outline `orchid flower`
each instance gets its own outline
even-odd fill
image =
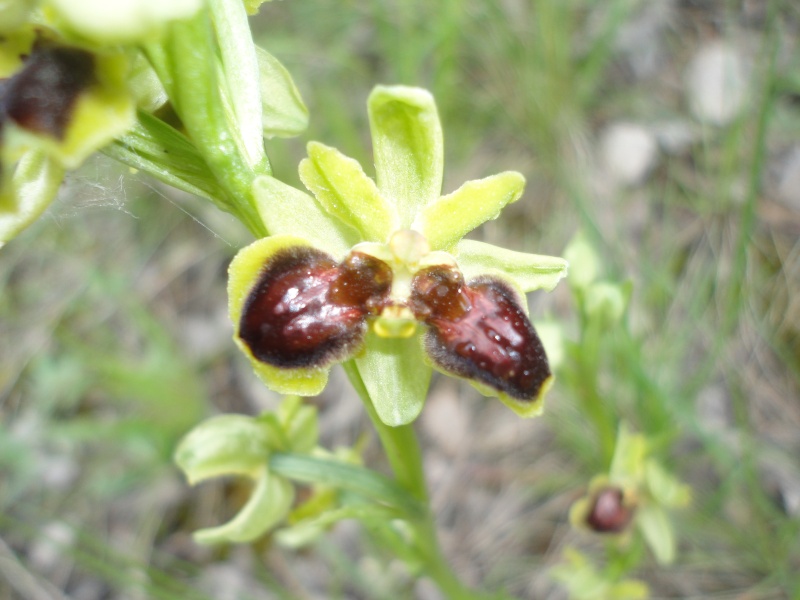
[[[316,395],[325,387],[332,364],[353,359],[381,420],[392,427],[412,422],[422,409],[433,369],[465,379],[485,395],[497,397],[523,417],[540,413],[543,397],[553,380],[542,343],[528,317],[524,293],[539,289],[552,290],[568,269],[562,258],[519,253],[462,237],[499,214],[503,207],[521,198],[525,182],[521,174],[510,171],[467,183],[448,195],[441,195],[443,164],[442,132],[434,100],[426,90],[401,86],[377,86],[367,100],[377,179],[370,179],[356,161],[323,144],[312,141],[298,171],[312,196],[265,175],[255,180],[253,191],[261,218],[270,234],[241,250],[229,268],[229,305],[237,342],[267,386],[283,394]]]

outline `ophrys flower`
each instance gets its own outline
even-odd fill
[[[375,88],[368,101],[377,181],[368,177],[357,162],[331,148],[312,141],[299,175],[314,197],[265,176],[257,179],[254,190],[269,237],[256,241],[238,254],[230,268],[230,313],[236,329],[235,338],[268,386],[282,393],[313,395],[324,389],[331,364],[353,357],[382,421],[394,426],[412,421],[422,408],[433,368],[469,381],[484,394],[498,397],[522,416],[539,414],[543,395],[552,381],[544,349],[527,315],[524,293],[538,289],[551,290],[566,273],[566,261],[560,258],[519,253],[461,237],[479,225],[498,216],[504,206],[521,198],[525,180],[518,172],[506,172],[462,185],[453,193],[441,196],[443,161],[442,133],[433,97],[422,89],[398,86]]]

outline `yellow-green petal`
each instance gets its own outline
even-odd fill
[[[391,232],[396,229],[397,221],[396,213],[380,194],[376,185],[364,172],[358,162],[344,155],[334,148],[312,141],[307,148],[309,157],[301,162],[299,169],[301,179],[306,187],[314,194],[319,202],[329,213],[357,231],[363,241],[386,242]]]
[[[430,93],[424,89],[402,86],[376,86],[368,98],[368,108],[378,189],[383,197],[396,207],[400,220],[399,229],[409,229],[420,210],[440,196],[443,172],[443,141],[440,121],[434,100]]]
[[[485,222],[497,218],[504,207],[508,204],[516,201],[521,197],[525,184],[525,179],[520,173],[509,171],[479,180],[469,181],[452,193],[437,199],[425,207],[412,227],[421,232],[428,240],[433,250],[450,250],[465,235]]]
[[[260,361],[254,357],[249,347],[239,338],[239,326],[244,305],[250,293],[257,282],[263,267],[270,258],[283,249],[303,246],[314,247],[306,240],[295,236],[284,235],[263,238],[242,249],[236,256],[229,267],[228,293],[229,301],[229,314],[234,327],[234,340],[242,351],[250,360],[257,376],[271,389],[279,393],[290,395],[311,396],[321,393],[327,382],[330,365],[308,368],[279,368]]]
[[[460,269],[468,281],[473,278],[483,274],[494,274],[511,280],[525,293],[541,289],[550,292],[567,273],[568,263],[564,258],[518,252],[481,242],[470,240],[462,240],[457,245],[454,253]]]

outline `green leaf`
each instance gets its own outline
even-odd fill
[[[392,426],[404,425],[413,421],[419,414],[425,401],[433,369],[425,361],[420,337],[423,332],[418,330],[416,334],[408,338],[389,338],[379,337],[371,328],[367,335],[365,352],[354,360],[380,419],[387,425]]]
[[[129,131],[103,150],[103,153],[132,167],[143,171],[167,184],[187,192],[210,199],[224,210],[228,209],[224,192],[210,173],[208,167],[202,157],[188,139],[177,130],[149,113],[139,111],[137,123]]]
[[[294,498],[294,490],[290,482],[279,476],[272,474],[265,466],[256,480],[256,485],[249,500],[237,515],[229,522],[218,527],[200,530],[194,534],[194,538],[198,543],[207,544],[248,542],[254,540],[267,532],[285,518],[289,511]]]
[[[635,522],[656,559],[662,565],[671,564],[675,558],[675,543],[674,534],[666,512],[657,506],[642,506],[638,511]]]
[[[368,107],[378,188],[382,196],[396,207],[400,217],[399,229],[409,228],[421,209],[438,198],[441,192],[443,169],[443,143],[441,127],[434,100],[430,93],[423,89],[401,86],[376,86],[368,98]]]
[[[301,236],[307,241],[307,245],[312,245],[331,254],[338,259],[342,259],[359,240],[355,232],[345,226],[322,209],[318,202],[311,196],[278,180],[268,176],[260,176],[253,182],[253,193],[260,216],[270,235],[294,235]]]
[[[345,156],[335,149],[312,141],[308,146],[308,158],[301,161],[299,169],[301,179],[308,189],[313,192],[319,202],[329,213],[357,231],[362,240],[374,242],[387,242],[390,234],[396,227],[397,218],[394,210],[379,193],[375,184],[363,171],[359,162]]]
[[[270,456],[269,465],[272,472],[292,480],[307,483],[330,486],[336,489],[349,491],[401,510],[411,518],[420,516],[425,509],[404,489],[390,479],[369,469],[340,461],[292,454],[275,453]]]
[[[229,268],[228,293],[230,318],[234,326],[234,340],[242,351],[250,360],[258,377],[271,389],[279,393],[292,395],[311,396],[319,394],[326,386],[330,365],[307,368],[284,368],[276,367],[260,361],[253,356],[248,346],[239,337],[238,333],[243,307],[265,264],[275,253],[286,248],[310,245],[305,239],[285,235],[263,238],[242,249],[234,258]]]
[[[516,252],[481,242],[470,240],[461,240],[456,247],[455,254],[459,267],[467,280],[486,274],[498,274],[502,277],[510,279],[525,293],[541,289],[550,292],[567,273],[567,260],[557,257]]]
[[[42,150],[31,150],[22,157],[13,168],[13,173],[6,174],[2,171],[7,168],[5,164],[0,164],[0,202],[0,247],[12,239],[39,217],[55,197],[63,177],[63,169],[52,161]]]
[[[267,137],[291,137],[300,134],[307,128],[309,117],[308,111],[294,82],[288,70],[277,59],[264,49],[256,46],[256,55],[258,63],[263,135]]]
[[[210,478],[227,475],[240,475],[255,478],[260,474],[268,459],[269,451],[269,436],[268,429],[256,419],[242,415],[228,414],[209,418],[196,427],[182,439],[175,453],[175,461],[192,485]]]
[[[424,208],[412,227],[422,232],[429,242],[433,250],[450,250],[465,235],[488,220],[496,219],[507,204],[515,202],[521,197],[525,184],[525,178],[517,172],[509,171],[479,180],[469,181],[452,193],[435,200]]]

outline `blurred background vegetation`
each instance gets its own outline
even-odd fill
[[[655,598],[800,599],[800,65],[800,6],[793,0],[476,0],[290,1],[265,4],[253,23],[257,41],[287,64],[311,109],[311,127],[303,138],[267,142],[277,176],[299,186],[296,170],[307,140],[321,140],[370,165],[365,97],[376,82],[427,86],[437,98],[446,137],[446,193],[468,180],[512,168],[527,175],[524,198],[476,233],[482,239],[520,250],[559,255],[579,228],[600,254],[602,278],[633,286],[627,314],[587,348],[569,285],[530,298],[534,321],[556,323],[567,341],[545,417],[527,422],[451,380],[436,380],[419,424],[445,552],[467,581],[530,598],[566,598],[566,591],[548,575],[570,545],[604,562],[604,545],[570,530],[568,507],[608,465],[601,429],[621,418],[653,440],[660,460],[694,489],[692,507],[673,514],[679,545],[677,561],[666,568],[647,558],[632,575],[647,582]],[[308,550],[289,551],[263,543],[216,550],[194,546],[190,531],[231,516],[247,495],[235,482],[189,490],[170,462],[176,440],[203,417],[218,411],[256,413],[275,403],[231,345],[225,298],[226,267],[248,235],[232,218],[99,156],[70,177],[47,215],[0,254],[0,598],[166,598],[437,598],[428,582],[410,583],[407,573],[347,522]],[[357,400],[340,374],[317,402],[326,444],[353,444],[367,428]],[[381,465],[375,442],[367,446],[366,461]]]

